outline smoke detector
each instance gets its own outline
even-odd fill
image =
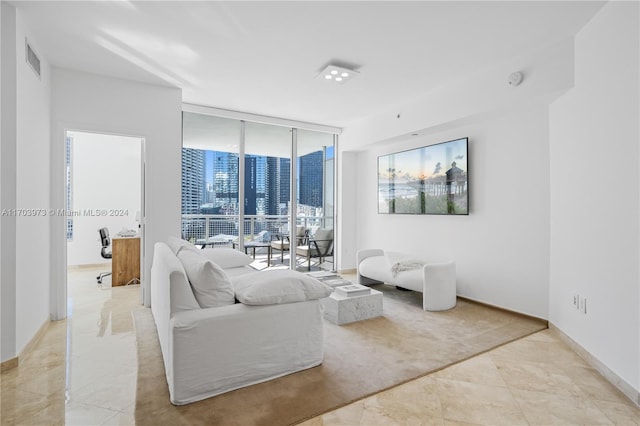
[[[510,74],[507,81],[509,85],[513,86],[517,86],[522,82],[523,78],[523,73],[521,72],[512,72],[514,73]]]

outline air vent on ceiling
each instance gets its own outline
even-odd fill
[[[28,41],[25,38],[26,50],[26,60],[29,64],[38,77],[40,78],[41,74],[40,60],[32,48]]]

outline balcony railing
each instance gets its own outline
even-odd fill
[[[238,231],[239,215],[214,215],[182,214],[182,238],[196,244],[203,241],[211,242],[215,245],[229,245],[233,242],[238,240]],[[266,231],[270,234],[277,234],[284,231],[288,222],[288,215],[245,215],[244,224],[244,240],[250,240],[254,238],[262,231]],[[333,228],[333,218],[321,216],[302,216],[297,218],[297,225],[304,225],[311,235],[319,228]]]

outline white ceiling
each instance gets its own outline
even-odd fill
[[[400,1],[356,2],[212,2],[208,1],[188,2],[106,1],[72,2],[45,1],[41,2],[13,2],[32,33],[37,52],[55,66],[128,79],[183,88],[183,102],[340,127],[388,107],[405,103],[440,85],[497,62],[575,34],[603,5],[601,1],[465,2]],[[344,86],[314,78],[330,61],[360,71],[360,76]]]

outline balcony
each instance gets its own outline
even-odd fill
[[[238,247],[239,235],[238,225],[239,221],[239,215],[220,215],[182,214],[182,238],[197,246],[220,247]],[[288,229],[288,215],[245,215],[244,224],[244,241],[248,242],[257,238],[261,232],[267,231],[261,236],[266,243]],[[288,265],[289,252],[284,253],[284,263],[280,262],[281,258],[280,253],[276,253],[269,266],[267,262],[268,252],[268,247],[256,247],[255,252],[255,260],[253,266],[259,269],[265,269],[271,266]],[[312,236],[318,228],[334,228],[333,218],[320,216],[298,216],[297,225],[303,225]],[[306,271],[306,264],[300,264],[303,258],[299,258],[297,269]],[[312,268],[318,269],[318,265],[312,261]],[[332,258],[327,267],[333,268]],[[253,256],[253,247],[247,253]]]

